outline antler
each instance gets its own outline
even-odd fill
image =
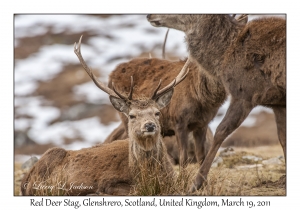
[[[247,18],[248,15],[247,14],[243,14],[241,15],[235,20],[239,21],[244,20],[246,18]]]
[[[122,99],[127,99],[131,100],[132,99],[133,83],[133,78],[131,75],[131,87],[130,92],[128,98],[127,98],[118,92],[116,90],[113,83],[112,82],[113,91],[97,79],[95,75],[94,75],[89,67],[88,67],[81,54],[81,45],[82,35],[79,40],[78,45],[75,41],[74,46],[74,51],[83,67],[94,82],[98,88],[99,88],[108,94],[113,96],[118,97]]]
[[[132,100],[133,86],[133,76],[131,76],[131,83],[130,92],[128,96],[128,100]]]
[[[177,85],[182,81],[184,80],[187,75],[189,71],[189,69],[187,68],[190,62],[189,57],[188,59],[183,67],[175,79],[170,83],[166,86],[160,90],[159,89],[161,85],[161,79],[159,83],[159,84],[155,90],[151,98],[154,100],[155,100],[160,96],[164,94],[164,93],[168,91],[172,88],[173,88]]]
[[[165,35],[165,39],[164,40],[162,54],[162,58],[165,59],[165,48],[168,35],[169,31],[169,29],[168,27],[166,34]]]
[[[249,15],[247,14],[243,14],[236,18],[237,21],[240,21],[244,19]],[[234,14],[233,13],[232,18],[235,18],[236,16],[236,14]]]

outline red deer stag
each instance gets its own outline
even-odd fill
[[[102,193],[120,195],[128,194],[134,181],[139,179],[139,175],[142,169],[146,166],[149,173],[159,171],[158,176],[163,177],[172,176],[173,172],[172,164],[168,158],[165,146],[162,141],[160,121],[161,115],[160,110],[167,106],[170,101],[176,85],[183,81],[189,70],[185,67],[173,81],[160,90],[161,82],[154,91],[151,98],[146,98],[135,100],[132,98],[133,92],[133,77],[131,77],[131,84],[129,96],[125,96],[118,92],[112,84],[112,90],[97,79],[85,62],[80,52],[81,38],[80,39],[78,45],[74,44],[74,50],[82,65],[97,86],[99,88],[108,94],[111,102],[115,109],[123,113],[128,119],[128,133],[129,139],[117,141],[107,144],[99,145],[91,148],[87,148],[76,151],[67,151],[61,148],[55,148],[49,149],[33,167],[27,175],[23,178],[21,186],[22,195],[42,195],[37,191],[47,188],[45,193],[50,194],[55,194],[64,193],[67,195],[85,195],[93,193]],[[63,188],[64,192],[58,191],[50,191],[52,186],[52,190],[57,190],[57,187]],[[48,185],[40,190],[41,185],[45,186],[46,183]]]
[[[286,20],[275,17],[260,18],[247,23],[246,26],[241,26],[232,16],[226,15],[156,15],[147,15],[148,20],[154,27],[167,27],[183,31],[186,35],[186,40],[189,52],[191,58],[212,77],[220,80],[226,89],[231,95],[231,102],[226,114],[216,131],[213,143],[199,171],[191,191],[193,191],[200,188],[206,178],[214,158],[219,148],[228,135],[232,133],[244,120],[255,106],[260,105],[266,106],[273,109],[276,119],[278,136],[286,158]]]

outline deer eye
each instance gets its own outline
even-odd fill
[[[135,119],[137,117],[134,115],[129,115],[130,120],[131,119]]]
[[[160,112],[156,112],[155,115],[156,116],[160,116]]]

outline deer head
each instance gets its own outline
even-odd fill
[[[141,99],[135,100],[132,98],[134,82],[133,83],[133,78],[131,75],[131,85],[129,94],[126,96],[123,95],[116,90],[112,82],[112,90],[97,79],[85,62],[81,54],[81,50],[80,50],[82,35],[77,46],[76,42],[74,45],[74,51],[81,63],[83,67],[94,82],[96,86],[108,94],[111,102],[115,109],[121,112],[127,116],[128,120],[128,132],[129,138],[139,144],[142,149],[146,151],[151,150],[156,143],[157,139],[161,132],[161,129],[159,121],[160,115],[160,110],[167,106],[170,102],[175,86],[179,84],[186,76],[189,70],[187,68],[189,61],[188,59],[186,63],[178,75],[171,83],[164,87],[165,88],[160,89],[161,83],[161,79],[151,98],[147,99]]]
[[[209,15],[202,15],[182,14],[149,14],[147,15],[147,19],[153,27],[166,27],[176,29],[181,31],[186,32],[190,29],[198,26],[201,25],[202,19],[205,20]],[[244,25],[247,23],[248,19],[248,15],[244,14],[241,15],[236,18],[234,17],[237,15],[233,14],[235,15],[229,16],[229,17],[232,22],[237,24],[240,25]]]

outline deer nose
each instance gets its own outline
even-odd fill
[[[156,126],[154,123],[146,123],[145,126],[146,131],[149,132],[153,132],[155,130]]]
[[[145,17],[147,17],[147,20],[149,20],[151,16],[151,14],[149,14]]]

